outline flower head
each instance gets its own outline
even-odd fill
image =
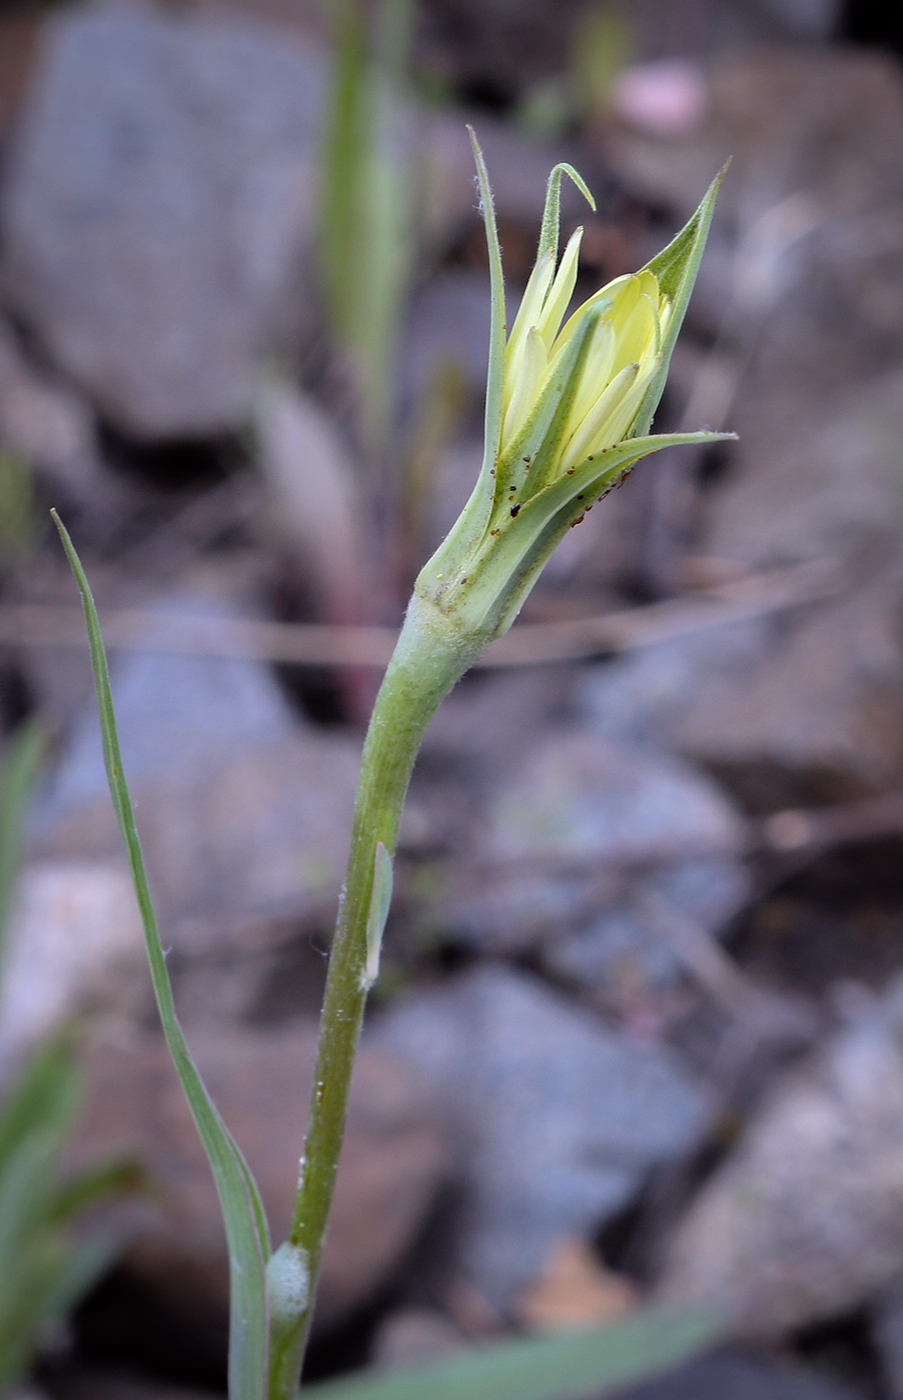
[[[570,240],[557,271],[548,255],[536,263],[506,347],[502,413],[501,456],[506,456],[528,437],[534,420],[533,409],[554,386],[561,363],[580,345],[580,353],[567,412],[558,431],[556,459],[548,464],[551,477],[574,468],[591,455],[626,438],[656,372],[672,309],[654,274],[648,270],[616,279],[595,293],[561,326],[575,286],[582,229],[578,229]]]
[[[594,293],[565,320],[576,284],[582,230],[577,229],[558,258],[560,183],[566,173],[595,208],[584,182],[569,165],[557,165],[550,177],[537,256],[511,331],[506,338],[502,267],[490,189],[481,153],[472,135],[489,246],[493,309],[487,392],[484,461],[475,489],[455,527],[420,574],[414,593],[458,633],[474,655],[508,628],[560,537],[643,457],[666,446],[697,443],[728,435],[703,432],[647,436],[664,386],[669,361],[698,269],[721,177],[716,179],[690,222],[656,258],[635,274],[619,277]]]

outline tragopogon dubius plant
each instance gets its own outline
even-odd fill
[[[704,432],[648,435],[705,244],[720,178],[715,181],[689,223],[649,265],[598,290],[566,320],[577,276],[579,229],[559,259],[559,194],[564,174],[593,202],[582,180],[570,166],[558,165],[550,176],[537,258],[510,334],[506,335],[502,267],[490,188],[480,149],[473,141],[490,258],[492,317],[482,468],[470,499],[448,537],[421,571],[373,711],[363,753],[348,864],[325,991],[313,1097],[289,1237],[272,1253],[264,1213],[251,1173],[198,1077],[175,1013],[122,766],[98,621],[85,576],[66,532],[59,527],[85,602],[110,782],[141,905],[155,990],[173,1058],[211,1162],[224,1213],[232,1269],[231,1400],[287,1400],[296,1394],[309,1329],[342,1139],[350,1081],[368,991],[378,973],[380,944],[391,898],[393,858],[400,815],[411,771],[427,724],[439,703],[478,656],[508,629],[560,538],[644,456],[666,447],[704,442],[723,435]],[[711,1333],[711,1320],[689,1319],[676,1329],[658,1317],[628,1345],[605,1333],[584,1334],[572,1370],[532,1341],[523,1353],[487,1350],[461,1378],[374,1382],[374,1396],[421,1394],[559,1400],[612,1381],[620,1386],[683,1352]],[[365,1400],[367,1383],[354,1383],[348,1392]]]

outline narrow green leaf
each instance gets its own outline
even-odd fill
[[[725,1331],[723,1319],[707,1311],[666,1312],[649,1310],[605,1327],[544,1337],[533,1337],[480,1347],[465,1354],[414,1369],[316,1384],[303,1389],[304,1400],[434,1400],[579,1400],[590,1395],[595,1400],[675,1365],[717,1341]]]
[[[489,258],[491,305],[490,340],[485,413],[485,452],[484,467],[494,467],[499,448],[502,417],[502,404],[506,334],[506,314],[502,260],[492,192],[482,151],[472,127],[468,127],[477,173]]]
[[[39,770],[45,747],[45,736],[40,726],[32,722],[27,722],[15,732],[9,745],[0,777],[0,961],[4,955],[5,935],[18,872],[22,822],[26,804]]]
[[[661,348],[659,370],[648,389],[638,414],[634,434],[638,437],[647,434],[663,392],[673,350],[682,325],[704,251],[718,194],[728,168],[728,162],[714,180],[693,216],[667,247],[648,263],[645,269],[655,273],[663,292],[671,299],[673,308],[667,334]]]
[[[62,1135],[71,1124],[80,1101],[81,1080],[72,1052],[72,1038],[69,1028],[65,1027],[40,1042],[27,1058],[7,1091],[0,1113],[0,1175],[5,1170],[7,1161],[29,1134],[51,1126]]]
[[[53,517],[82,597],[98,702],[106,768],[113,801],[128,857],[141,915],[154,990],[166,1040],[187,1101],[210,1162],[224,1218],[230,1258],[231,1308],[229,1375],[231,1400],[266,1400],[268,1366],[268,1326],[265,1271],[269,1243],[262,1201],[248,1166],[208,1094],[191,1056],[177,1017],[144,864],[132,804],[124,774],[107,667],[96,609],[86,576],[67,531],[54,510]]]
[[[149,1180],[143,1166],[135,1159],[117,1156],[107,1158],[96,1165],[69,1179],[57,1190],[48,1206],[49,1218],[59,1224],[65,1224],[100,1203],[123,1193],[138,1193],[149,1188]]]
[[[484,425],[484,451],[479,475],[470,496],[453,527],[423,568],[420,578],[429,580],[431,586],[479,544],[488,526],[499,486],[495,476],[500,448],[507,325],[502,262],[492,192],[483,154],[472,127],[467,126],[477,171],[481,208],[487,240],[490,276],[490,332]]]

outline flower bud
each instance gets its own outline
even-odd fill
[[[593,205],[587,186],[569,165],[557,165],[550,177],[537,257],[511,331],[506,340],[503,277],[491,193],[481,153],[472,134],[490,255],[492,310],[484,461],[475,489],[452,531],[422,571],[415,587],[415,605],[446,637],[457,636],[461,653],[475,656],[508,628],[560,537],[644,456],[668,446],[705,442],[731,435],[704,432],[647,436],[701,258],[722,173],[712,185],[692,219],[662,253],[636,274],[619,277],[594,293],[565,321],[576,283],[582,230],[577,229],[558,260],[560,183],[566,173]]]

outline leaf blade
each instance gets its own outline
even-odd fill
[[[634,435],[640,437],[647,434],[664,389],[673,350],[681,328],[705,248],[718,195],[728,168],[728,161],[714,179],[692,217],[671,242],[643,268],[657,275],[661,289],[672,300],[672,312],[666,336],[660,350],[660,368],[648,389],[637,416]]]
[[[478,1348],[473,1352],[409,1370],[316,1384],[303,1389],[304,1400],[422,1400],[425,1395],[431,1400],[578,1400],[591,1394],[594,1399],[674,1365],[717,1341],[724,1333],[724,1321],[712,1312],[700,1310],[672,1312],[652,1309],[605,1327],[547,1337],[530,1337]]]
[[[192,1058],[176,1012],[120,750],[107,665],[96,608],[85,572],[63,523],[55,512],[51,512],[82,597],[99,710],[105,762],[112,798],[126,850],[141,915],[152,982],[167,1044],[188,1105],[210,1162],[224,1218],[230,1261],[231,1299],[229,1374],[231,1400],[266,1400],[268,1358],[268,1325],[265,1265],[269,1250],[264,1209],[250,1169],[209,1095]]]

